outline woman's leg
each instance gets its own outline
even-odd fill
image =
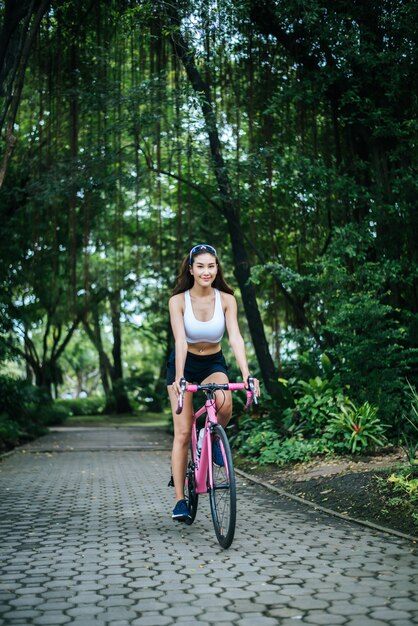
[[[185,498],[184,487],[187,465],[188,448],[190,440],[193,421],[192,398],[192,394],[188,393],[184,395],[183,409],[181,414],[177,416],[176,411],[178,404],[178,400],[171,386],[167,387],[171,404],[174,426],[174,437],[172,451],[172,472],[175,490],[176,502]]]
[[[231,419],[232,413],[232,395],[230,391],[216,391],[216,402],[218,418],[218,422],[225,428]],[[212,383],[229,383],[228,376],[223,372],[214,372],[204,379],[201,384]]]

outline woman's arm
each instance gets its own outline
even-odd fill
[[[243,380],[246,382],[248,377],[250,374],[246,354],[244,341],[239,328],[237,313],[237,305],[235,297],[229,294],[222,293],[222,297],[225,303],[225,308],[224,310],[227,330],[230,344],[238,365],[241,371]]]
[[[184,369],[187,353],[187,343],[185,334],[183,317],[184,299],[184,294],[178,294],[170,298],[169,303],[170,320],[175,342],[175,350],[176,378],[173,384],[176,392],[178,395],[180,392],[179,380],[184,376]]]

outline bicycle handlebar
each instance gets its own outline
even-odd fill
[[[258,401],[254,388],[253,378],[249,376],[248,381],[249,390],[248,390],[245,383],[209,383],[201,385],[193,384],[187,384],[184,378],[180,381],[181,392],[178,398],[178,404],[176,414],[181,414],[183,407],[183,399],[185,391],[191,392],[192,393],[200,391],[208,391],[213,392],[219,390],[228,390],[232,391],[239,390],[246,390],[247,400],[244,410],[247,410],[253,402],[257,405]]]

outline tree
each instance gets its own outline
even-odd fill
[[[5,124],[3,160],[0,170],[0,189],[2,187],[8,166],[16,141],[14,129],[17,113],[20,102],[25,73],[33,43],[39,29],[40,23],[49,5],[49,0],[27,0],[17,3],[12,0],[6,0],[5,3],[3,24],[0,36],[0,94],[5,98],[0,115],[0,137]]]
[[[332,374],[350,383],[360,398],[382,377],[374,359],[365,369],[357,356],[393,343],[399,368],[386,364],[397,380],[387,380],[399,400],[405,374],[413,376],[417,333],[416,160],[416,6],[403,0],[377,1],[364,7],[357,2],[210,2],[154,3],[138,0],[95,2],[84,4],[50,2],[28,56],[13,132],[18,138],[0,194],[1,286],[6,295],[1,311],[4,334],[12,331],[15,323],[11,307],[22,299],[35,307],[28,329],[39,352],[48,324],[62,324],[62,339],[81,311],[96,346],[103,385],[112,394],[111,370],[122,372],[124,384],[141,377],[132,354],[133,336],[140,366],[163,389],[164,362],[171,338],[166,304],[182,252],[203,239],[216,245],[244,304],[240,322],[247,324],[267,383],[303,370],[303,362],[318,370],[324,350],[332,359]],[[26,42],[41,2],[18,3],[23,13],[7,2],[20,43]],[[42,292],[40,281],[47,285],[51,302],[58,295],[63,305],[58,314]],[[2,74],[3,85],[10,85],[14,69]],[[6,67],[17,69],[9,46]],[[2,10],[3,24],[12,23]],[[48,350],[54,344],[49,331]],[[361,324],[366,317],[376,324]],[[96,303],[98,292],[106,296]]]
[[[227,165],[223,157],[214,109],[209,87],[203,80],[195,62],[193,53],[180,31],[181,23],[176,3],[171,3],[167,11],[169,22],[171,40],[175,53],[182,62],[190,82],[198,98],[205,121],[214,169],[220,197],[219,205],[228,227],[232,248],[236,278],[240,288],[249,326],[263,379],[267,389],[272,396],[283,401],[283,392],[277,381],[277,372],[271,357],[253,286],[250,281],[250,265],[244,242],[244,236],[237,207],[229,178]]]

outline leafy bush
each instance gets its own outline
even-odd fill
[[[68,415],[78,416],[95,415],[102,413],[105,405],[105,399],[101,397],[94,397],[71,399],[62,399],[55,401],[54,406],[58,408],[64,408],[68,413]]]
[[[416,266],[405,268],[398,259],[376,258],[376,232],[371,222],[367,221],[362,224],[350,223],[343,227],[334,229],[325,253],[312,263],[305,263],[299,273],[276,261],[253,269],[253,280],[258,283],[266,279],[266,268],[295,296],[299,296],[308,319],[317,321],[314,330],[321,339],[332,364],[333,376],[338,377],[341,387],[350,390],[350,399],[359,404],[369,402],[379,407],[379,414],[390,427],[388,434],[393,438],[399,437],[403,428],[402,415],[405,408],[404,381],[409,376],[413,384],[417,384],[418,349],[417,338],[418,315],[403,308],[397,296],[404,291],[408,293],[417,271]],[[298,329],[287,332],[286,342],[294,347],[285,366],[287,370],[301,373],[308,366],[314,368],[315,358],[307,359],[304,355],[308,352],[317,359],[318,345],[314,346],[312,329],[303,332]]]
[[[303,380],[291,381],[289,387],[294,397],[295,406],[287,409],[283,413],[283,423],[285,427],[290,434],[302,434],[306,436],[322,437],[332,414],[349,401],[340,388],[336,387],[328,380],[323,380],[318,376],[311,379],[307,382]]]
[[[5,413],[0,414],[0,448],[9,448],[19,444],[19,443],[25,436],[27,434],[16,421],[11,420]]]
[[[406,502],[409,506],[411,516],[417,526],[418,526],[418,515],[417,511],[418,499],[418,478],[415,478],[405,469],[395,474],[396,473],[391,474],[386,481],[392,485],[396,495],[389,501],[389,505],[396,506],[397,510],[399,510],[399,505]]]
[[[284,464],[294,462],[305,462],[316,455],[337,452],[355,453],[373,449],[386,443],[385,427],[377,416],[378,408],[367,402],[358,407],[343,393],[342,389],[335,384],[318,376],[307,381],[300,380],[290,382],[289,387],[294,395],[295,406],[284,410],[281,427],[271,418],[255,420],[248,416],[240,420],[238,432],[230,438],[232,443],[245,458],[261,464],[267,463]]]
[[[41,423],[45,426],[59,425],[64,422],[67,418],[71,416],[71,412],[69,408],[62,405],[58,405],[56,403],[44,406],[36,410],[37,417]]]
[[[285,438],[277,431],[274,421],[268,419],[264,420],[255,420],[246,415],[241,421],[238,433],[230,437],[232,444],[247,460],[261,464],[272,463],[282,465],[293,462],[306,462],[315,455],[327,453],[330,449],[326,441],[320,438],[304,439],[300,434]]]
[[[408,494],[412,499],[418,503],[418,478],[413,478],[410,473],[405,475],[401,473],[397,474],[393,473],[387,480],[394,485],[396,491],[402,492]]]
[[[0,413],[6,413],[10,419],[19,422],[23,422],[27,420],[30,411],[34,408],[51,402],[47,394],[42,390],[30,384],[23,380],[13,378],[6,376],[0,376]]]
[[[405,423],[402,436],[403,447],[407,456],[410,468],[414,471],[418,466],[417,454],[418,450],[418,394],[415,388],[408,382],[409,390],[407,394],[410,401],[410,410],[403,415]]]
[[[322,439],[315,438],[307,440],[299,436],[294,436],[286,439],[282,439],[276,438],[270,447],[266,447],[260,451],[260,455],[258,461],[261,464],[274,463],[278,465],[284,465],[289,463],[302,462],[306,462],[315,456],[325,454],[331,452],[326,442]]]
[[[327,433],[331,438],[336,440],[333,444],[333,449],[347,451],[353,453],[373,449],[378,446],[383,446],[387,441],[384,433],[386,428],[377,416],[378,407],[366,402],[358,408],[352,401],[340,406],[338,413],[333,413],[330,421],[327,427]]]
[[[1,417],[0,432],[0,447],[4,449],[12,448],[21,442],[29,440],[45,432],[46,423],[43,418],[51,409],[52,401],[45,391],[25,381],[2,375],[0,379],[0,413]],[[52,419],[51,415],[48,419]]]
[[[342,384],[349,385],[352,399],[358,403],[368,401],[378,405],[384,421],[396,428],[396,423],[402,412],[403,389],[405,377],[416,371],[418,356],[416,342],[411,331],[416,323],[416,316],[392,305],[392,289],[395,284],[401,289],[405,284],[405,268],[396,260],[377,260],[369,254],[375,243],[374,231],[367,224],[359,225],[351,224],[336,231],[327,255],[315,269],[318,273],[318,287],[324,300],[323,308],[326,320],[322,330],[331,338],[329,354],[341,378]]]

